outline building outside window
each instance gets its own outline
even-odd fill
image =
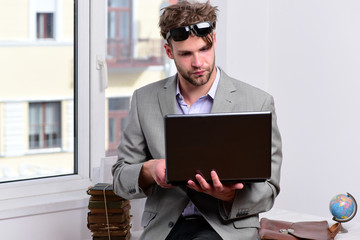
[[[172,74],[169,68],[171,64],[165,55],[163,47],[165,41],[161,38],[158,26],[159,15],[162,8],[177,2],[173,0],[156,0],[152,1],[144,0],[108,0],[107,45],[108,84],[109,86],[106,90],[107,111],[105,125],[107,123],[105,140],[106,144],[106,156],[116,156],[117,152],[117,148],[121,140],[121,134],[126,126],[131,97],[134,90],[142,86],[161,79]]]
[[[50,148],[61,147],[61,119],[60,102],[43,102],[39,103],[29,103],[29,148],[32,149]]]
[[[0,6],[0,19],[0,56],[5,60],[1,62],[2,68],[0,82],[0,183],[59,176],[77,174],[77,164],[76,141],[74,133],[76,129],[75,109],[76,83],[75,40],[74,30],[76,21],[74,13],[75,0],[15,0]],[[52,39],[51,44],[47,41],[37,41],[41,39]]]
[[[149,2],[144,0],[108,0],[108,7],[107,42],[107,59],[109,67],[113,69],[116,68],[145,68],[151,66],[164,66],[164,59],[163,42],[160,36],[159,30],[157,26],[158,22],[159,13],[162,6],[170,5],[168,1],[164,1],[158,0]]]
[[[120,141],[121,137],[121,133],[124,129],[126,125],[128,117],[128,115],[130,104],[130,97],[118,97],[114,98],[109,98],[108,101],[108,105],[109,114],[108,112],[109,128],[109,137],[108,139],[109,143],[108,148],[106,154],[107,156],[116,155],[117,147]]]
[[[132,34],[131,27],[132,29],[131,20],[132,16],[131,12],[132,8],[132,1],[128,0],[108,0],[108,27],[107,25],[108,33],[108,58],[117,61],[127,61],[131,60],[132,48],[131,38]]]
[[[39,39],[43,39],[54,38],[54,14],[52,13],[37,13],[36,18],[37,34],[37,38]]]

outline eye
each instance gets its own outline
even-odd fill
[[[204,52],[209,50],[210,48],[211,47],[206,47],[208,46],[201,48],[200,51]]]
[[[192,54],[189,52],[180,52],[179,55],[182,56],[189,56]]]

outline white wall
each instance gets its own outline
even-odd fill
[[[224,1],[218,0],[212,0],[212,4],[219,7],[218,22],[216,31],[218,44],[217,42],[216,60],[218,65],[231,76],[250,82],[254,85],[263,89],[268,89],[268,43],[269,39],[268,32],[268,5],[267,1],[244,1],[228,0]]]
[[[87,222],[87,218],[86,218],[88,210],[86,207],[81,209],[73,210],[69,211],[53,212],[46,214],[36,215],[24,217],[1,220],[0,226],[1,232],[1,239],[14,240],[24,240],[28,239],[35,240],[91,240],[91,233],[86,226]]]
[[[88,186],[94,185],[84,180],[85,187],[80,186],[82,190],[71,191],[67,186],[62,189],[69,189],[61,193],[47,194],[42,194],[41,191],[45,191],[44,185],[38,184],[35,190],[33,187],[33,193],[40,189],[40,193],[33,196],[13,198],[13,193],[5,188],[1,188],[1,192],[8,195],[9,199],[1,200],[0,211],[0,219],[1,239],[12,240],[23,240],[27,239],[36,240],[87,240],[91,239],[91,233],[87,226],[87,219],[89,196],[86,192]],[[11,188],[26,192],[26,188],[18,188],[19,184],[14,183]],[[79,185],[75,177],[69,180],[72,185]],[[47,187],[55,189],[58,188],[57,183],[47,185]],[[32,184],[36,183],[36,180],[32,180]],[[64,181],[61,185],[67,185]],[[46,180],[51,183],[51,179]]]
[[[359,159],[360,139],[360,80],[360,17],[359,13],[360,1],[354,0],[275,0],[254,1],[212,0],[212,4],[220,6],[220,16],[218,27],[217,63],[232,75],[270,92],[275,98],[279,125],[283,140],[283,151],[284,155],[282,171],[281,192],[274,207],[330,217],[328,206],[331,198],[338,193],[350,193],[360,200],[359,175],[360,163]]]

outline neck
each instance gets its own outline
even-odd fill
[[[191,106],[201,97],[207,94],[215,80],[217,71],[216,66],[210,77],[209,81],[205,84],[200,86],[196,86],[183,79],[179,76],[179,85],[180,91],[186,103]]]

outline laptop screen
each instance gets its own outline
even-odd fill
[[[167,182],[174,185],[182,184],[186,184],[189,179],[195,180],[195,174],[200,173],[207,181],[211,182],[210,171],[215,170],[222,182],[264,181],[271,177],[271,112],[245,112],[243,113],[203,114],[175,115],[167,115],[164,120],[165,124],[166,171]]]

